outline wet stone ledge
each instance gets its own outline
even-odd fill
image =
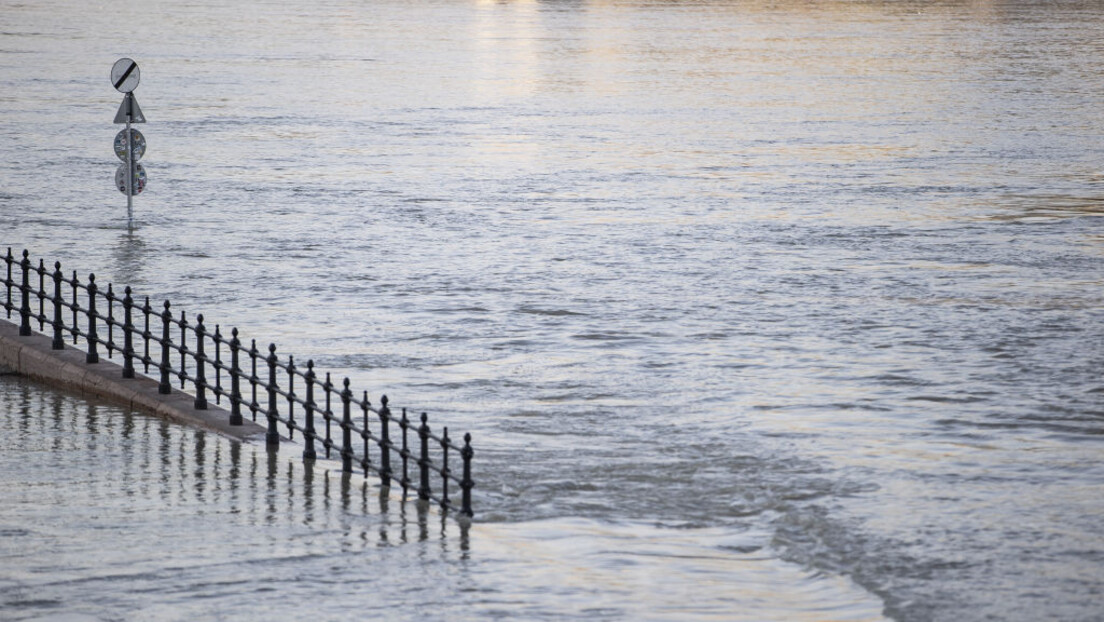
[[[102,358],[98,363],[87,363],[85,351],[67,345],[63,350],[52,350],[50,337],[36,333],[29,336],[20,336],[18,325],[0,319],[0,374],[16,374],[60,388],[69,390],[187,425],[196,426],[238,440],[263,440],[266,431],[264,427],[248,420],[238,427],[229,424],[229,411],[209,404],[206,410],[195,409],[193,396],[174,389],[169,395],[159,394],[157,381],[137,373],[133,379],[122,378],[122,366]]]

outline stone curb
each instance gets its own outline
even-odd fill
[[[168,395],[158,393],[158,382],[137,372],[134,379],[123,378],[121,365],[111,362],[102,353],[100,362],[92,364],[86,363],[86,352],[67,345],[64,350],[52,350],[50,337],[36,333],[29,336],[19,336],[18,325],[0,319],[0,373],[7,371],[56,387],[69,390],[180,423],[206,429],[234,439],[246,441],[264,441],[266,431],[264,427],[248,419],[240,426],[232,426],[228,423],[230,414],[228,410],[215,406],[211,395],[207,410],[194,409],[194,397],[175,389]]]

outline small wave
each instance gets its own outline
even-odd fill
[[[929,395],[909,396],[907,401],[923,401],[939,403],[968,404],[985,401],[984,398],[973,396],[958,397]]]
[[[626,334],[604,333],[581,333],[572,336],[576,339],[600,341],[618,341],[636,339],[635,335]]]
[[[470,307],[440,307],[427,309],[427,312],[432,313],[484,313],[489,312],[489,309],[478,306],[472,306]]]
[[[584,316],[588,314],[561,309],[543,309],[523,306],[517,309],[518,313],[538,315],[555,316]]]

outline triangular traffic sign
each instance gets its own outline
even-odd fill
[[[126,93],[114,120],[114,124],[126,124],[128,115],[130,123],[145,123],[146,121],[133,93]]]

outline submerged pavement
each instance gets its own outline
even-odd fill
[[[134,379],[122,378],[122,367],[102,356],[98,363],[86,363],[87,355],[85,351],[67,345],[61,350],[52,350],[52,339],[45,335],[35,333],[29,336],[20,336],[18,325],[0,319],[0,373],[14,373],[57,387],[73,391],[177,422],[206,429],[234,439],[245,440],[263,440],[266,431],[264,427],[248,419],[239,426],[229,425],[230,412],[209,402],[206,409],[195,409],[195,397],[174,388],[170,394],[159,394],[157,380],[144,376],[136,370]]]

